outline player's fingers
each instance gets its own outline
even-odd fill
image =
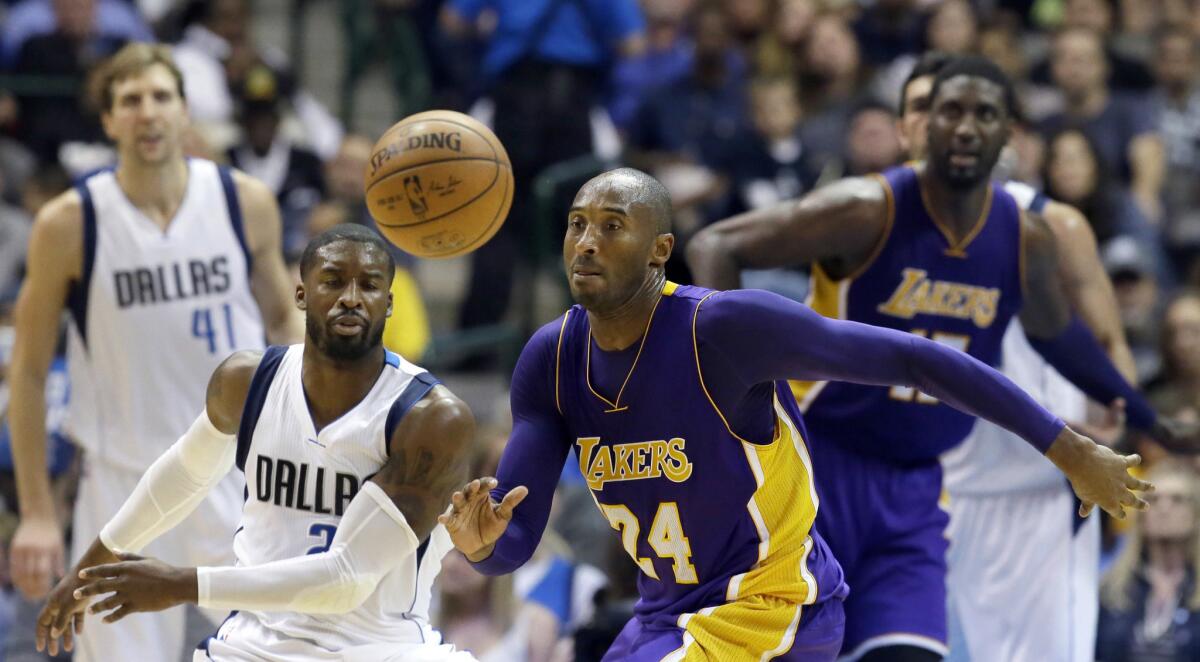
[[[506,494],[497,509],[497,515],[505,519],[510,519],[515,508],[528,494],[528,489],[524,486],[518,486]]]
[[[113,612],[104,617],[104,623],[114,623],[135,612],[130,604],[128,603],[122,605]]]
[[[46,605],[39,614],[35,631],[35,644],[38,651],[44,651],[46,647],[47,643],[50,626],[53,621],[57,608],[55,605]]]
[[[455,511],[465,507],[466,497],[462,491],[455,491],[451,496],[451,510]]]
[[[73,650],[74,636],[74,629],[73,624],[69,624],[63,632],[62,641],[63,647],[65,651],[70,652]]]
[[[94,566],[80,570],[78,575],[80,579],[90,579],[109,578],[121,576],[125,574],[129,567],[126,562],[117,562],[119,563],[105,564]]]
[[[466,500],[472,500],[479,490],[480,483],[478,479],[474,479],[467,484],[463,490]]]
[[[84,630],[86,611],[80,611],[75,614],[74,619],[74,630],[76,634],[81,634]]]
[[[1126,467],[1132,467],[1139,466],[1142,462],[1142,457],[1138,454],[1132,454],[1125,457]]]
[[[1126,480],[1126,484],[1129,489],[1144,492],[1152,492],[1155,490],[1155,486],[1151,483],[1129,475]]]
[[[85,584],[73,592],[74,599],[81,599],[92,596],[100,595],[112,592],[116,589],[117,579],[94,579]]]
[[[1085,518],[1089,516],[1094,508],[1094,504],[1084,502],[1080,504],[1079,511],[1079,516]]]
[[[116,608],[125,602],[126,596],[119,593],[114,594],[91,605],[88,609],[88,613],[96,614],[109,611]]]

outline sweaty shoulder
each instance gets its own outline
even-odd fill
[[[217,368],[212,375],[208,384],[206,396],[206,409],[210,420],[217,429],[226,434],[236,434],[241,420],[241,416],[252,379],[263,358],[263,352],[254,350],[243,350],[230,355]]]
[[[31,232],[30,245],[31,265],[44,262],[48,262],[68,271],[68,276],[75,279],[82,273],[83,239],[83,206],[81,197],[75,189],[70,189],[47,202],[37,213]],[[47,251],[46,256],[53,255],[53,259],[44,261],[36,258],[43,254],[42,247]]]

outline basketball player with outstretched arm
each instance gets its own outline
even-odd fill
[[[559,470],[572,448],[598,506],[637,567],[640,601],[605,660],[833,660],[842,646],[845,587],[840,568],[813,524],[822,498],[816,490],[808,434],[787,379],[829,379],[920,388],[969,413],[984,416],[1016,432],[1064,471],[1083,501],[1122,516],[1125,507],[1144,507],[1134,491],[1149,487],[1126,472],[1139,458],[1123,457],[1072,431],[995,371],[963,353],[911,334],[823,317],[801,304],[758,290],[717,291],[666,282],[663,269],[672,252],[671,203],[663,185],[641,171],[621,169],[595,177],[580,189],[568,214],[562,255],[570,289],[578,305],[536,332],[521,354],[512,381],[513,431],[499,465],[497,481],[474,482],[452,496],[452,506],[441,517],[455,544],[485,575],[511,572],[529,560],[545,527]]]
[[[390,314],[394,263],[381,237],[360,225],[340,225],[315,238],[305,249],[295,300],[306,316],[304,344],[231,354],[212,375],[199,419],[153,465],[73,570],[54,590],[38,624],[38,645],[55,649],[92,597],[110,594],[89,607],[91,613],[110,612],[104,621],[117,622],[132,614],[190,603],[234,612],[195,652],[196,660],[412,660],[422,662],[471,660],[470,656],[443,644],[427,622],[432,583],[452,542],[436,520],[454,488],[466,479],[475,424],[467,406],[426,371],[385,350],[381,343],[385,320]],[[177,524],[235,464],[246,476],[247,496],[233,544],[238,566],[181,568],[132,555]],[[88,629],[112,627],[94,622]]]
[[[879,175],[838,181],[799,199],[735,217],[704,229],[689,245],[689,263],[698,282],[717,287],[737,287],[740,268],[811,264],[813,273],[812,308],[829,317],[886,327],[926,338],[992,365],[998,364],[1003,335],[1016,315],[1036,350],[1081,389],[1105,405],[1123,398],[1129,405],[1129,423],[1167,443],[1187,446],[1195,433],[1157,415],[1115,369],[1086,326],[1073,313],[1064,293],[1053,232],[1038,214],[1022,211],[1014,197],[989,179],[1008,137],[1014,93],[1010,81],[994,63],[974,55],[955,59],[937,73],[930,87],[926,161],[890,169]],[[817,521],[855,589],[846,601],[847,629],[844,657],[865,662],[934,662],[947,654],[945,512],[938,503],[943,491],[940,455],[965,440],[976,422],[927,390],[797,379],[791,389],[820,448],[814,457],[823,506]]]
[[[10,372],[12,395],[10,411],[21,520],[12,544],[11,567],[14,584],[30,599],[41,598],[63,571],[62,526],[55,513],[45,459],[45,378],[53,357],[63,308],[69,309],[68,362],[71,390],[67,432],[84,451],[82,478],[74,511],[72,556],[76,560],[134,487],[152,460],[189,427],[208,375],[230,351],[263,348],[264,335],[278,343],[301,337],[300,318],[290,304],[291,282],[281,255],[281,220],[274,196],[262,182],[202,159],[184,159],[182,144],[189,120],[180,76],[166,47],[132,43],[119,51],[98,73],[97,100],[105,130],[116,146],[118,167],[93,175],[45,205],[35,219],[29,248],[28,271],[15,310],[16,339]],[[219,484],[180,532],[161,541],[154,553],[177,562],[221,563],[230,557],[226,540],[232,535],[243,492],[234,478]],[[115,627],[91,629],[76,642],[76,660],[116,660],[134,651],[184,651],[184,613],[167,615],[142,616]]]

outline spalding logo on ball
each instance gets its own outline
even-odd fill
[[[412,115],[395,124],[377,141],[367,167],[365,196],[368,208],[384,237],[405,251],[426,258],[449,258],[469,253],[486,243],[501,227],[509,211],[513,196],[513,179],[511,166],[506,150],[489,128],[469,116],[452,111],[436,110]]]

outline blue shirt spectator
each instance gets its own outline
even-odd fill
[[[12,67],[21,48],[29,39],[54,32],[60,27],[51,0],[23,0],[8,12],[3,23],[3,31],[0,35],[0,57],[4,68]],[[97,38],[119,41],[154,41],[154,35],[131,3],[115,0],[96,0],[94,20],[94,34]]]
[[[486,8],[495,11],[498,21],[483,60],[483,74],[493,78],[523,57],[529,56],[550,61],[589,67],[601,67],[611,60],[610,54],[621,41],[644,31],[644,20],[636,0],[450,0],[448,7],[468,22],[473,22]],[[532,32],[549,14],[549,22],[533,44],[528,44]]]

